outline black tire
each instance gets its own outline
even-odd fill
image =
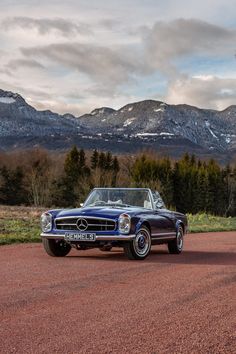
[[[56,240],[43,238],[43,244],[44,248],[48,255],[52,256],[53,257],[63,257],[67,255],[70,251],[71,250],[71,246],[63,240]]]
[[[170,254],[180,254],[182,252],[183,248],[184,232],[182,227],[180,226],[179,226],[176,233],[176,238],[168,243],[168,249]]]
[[[125,244],[124,249],[125,255],[131,260],[143,260],[147,257],[150,252],[151,246],[151,237],[150,232],[148,228],[144,226],[143,225],[137,233],[135,239]]]

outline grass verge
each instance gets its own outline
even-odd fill
[[[14,243],[41,242],[40,233],[39,218],[44,209],[39,208],[19,207],[0,206],[0,245],[5,245]],[[197,215],[188,214],[189,228],[189,232],[194,233],[198,232],[229,231],[236,231],[236,217],[232,218],[228,218],[213,216],[205,214],[195,214]]]
[[[20,207],[0,206],[0,245],[3,245],[15,243],[40,242],[40,230],[39,219],[43,209],[38,208]]]
[[[188,219],[189,227],[189,232],[191,233],[204,232],[209,232],[232,231],[236,231],[236,217],[228,217],[228,218],[216,216],[209,215],[204,213],[194,215],[190,214],[187,215]]]

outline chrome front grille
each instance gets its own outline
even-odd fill
[[[81,215],[81,217],[61,218],[56,219],[55,221],[56,229],[59,230],[74,230],[82,232],[109,231],[114,231],[116,227],[116,223],[114,220],[108,219],[82,217]]]

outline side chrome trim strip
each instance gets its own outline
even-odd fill
[[[168,232],[166,233],[153,233],[152,236],[169,236],[167,235],[172,236],[176,236],[176,233],[174,232]]]
[[[174,232],[169,232],[167,233],[158,233],[152,234],[152,240],[162,240],[175,239],[176,235],[176,233]]]
[[[162,240],[175,239],[175,236],[167,236],[163,237],[152,237],[152,240]]]

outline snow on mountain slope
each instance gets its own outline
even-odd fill
[[[71,114],[59,115],[48,110],[44,111],[38,111],[27,103],[21,95],[0,89],[0,148],[5,148],[17,147],[18,140],[23,148],[25,140],[27,147],[34,146],[35,142],[46,147],[63,149],[73,143],[89,148],[110,146],[110,150],[123,151],[136,148],[140,149],[144,147],[159,149],[159,147],[166,147],[168,153],[169,146],[181,146],[182,151],[187,151],[190,146],[193,152],[199,150],[227,154],[236,149],[236,106],[231,106],[222,111],[202,109],[184,104],[180,105],[169,105],[163,102],[153,100],[149,100],[128,104],[117,110],[107,107],[97,108],[90,113],[76,118]]]

